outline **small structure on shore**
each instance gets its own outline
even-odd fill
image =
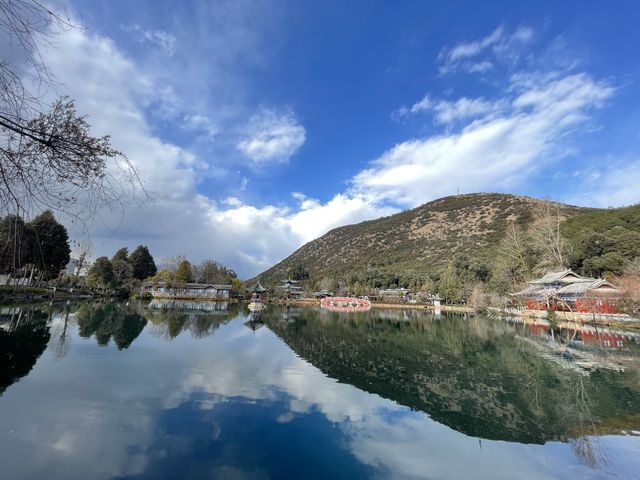
[[[265,309],[267,307],[264,303],[264,295],[267,289],[261,285],[259,281],[253,288],[249,289],[252,293],[251,300],[248,307],[251,312],[259,312]]]
[[[533,310],[570,310],[578,312],[609,313],[617,313],[615,304],[620,292],[615,286],[606,280],[580,276],[570,269],[556,272],[549,272],[537,279],[530,281],[528,287],[514,294],[514,296],[522,298],[528,309]]]
[[[408,289],[404,288],[390,288],[384,289],[379,290],[378,295],[384,298],[401,298],[406,296],[411,293]]]
[[[318,299],[320,299],[333,296],[333,292],[332,292],[328,290],[324,289],[313,293],[314,297]]]
[[[143,285],[142,291],[150,293],[153,298],[193,300],[198,299],[205,300],[229,300],[232,285],[207,284],[195,283],[180,283],[158,282],[150,282]]]

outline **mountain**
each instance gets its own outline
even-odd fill
[[[306,274],[317,284],[320,278],[343,279],[352,284],[354,279],[369,285],[374,276],[381,285],[405,283],[396,278],[403,275],[438,275],[451,259],[463,257],[469,268],[489,269],[510,223],[528,231],[534,223],[541,207],[548,206],[563,219],[599,210],[562,204],[521,196],[492,193],[478,193],[446,197],[435,200],[413,209],[390,216],[334,229],[321,237],[306,244],[282,261],[258,276],[264,284],[273,284],[295,272]]]

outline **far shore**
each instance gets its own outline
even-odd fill
[[[623,314],[600,314],[556,311],[556,320],[567,325],[573,324],[607,326],[607,327],[640,329],[640,319]],[[488,307],[483,310],[488,314],[503,317],[518,317],[533,323],[540,322],[547,324],[547,310],[505,309],[494,307]],[[429,304],[387,303],[372,302],[371,307],[377,309],[397,309],[428,310],[435,311],[434,306]],[[446,312],[469,313],[474,314],[479,312],[474,307],[463,305],[440,305],[440,311]],[[321,305],[318,299],[300,299],[276,302],[283,305]]]

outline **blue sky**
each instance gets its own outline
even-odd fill
[[[61,33],[44,55],[61,84],[60,91],[75,97],[80,111],[87,113],[96,133],[113,135],[113,143],[133,161],[154,201],[130,206],[123,212],[106,212],[91,225],[93,256],[110,253],[122,245],[148,244],[157,259],[181,253],[196,261],[211,257],[228,264],[245,277],[258,273],[331,228],[411,208],[444,195],[482,191],[508,192],[594,206],[615,206],[639,202],[640,79],[640,7],[634,2],[598,3],[592,2],[341,2],[247,1],[193,2],[78,0],[56,5],[88,28]]]

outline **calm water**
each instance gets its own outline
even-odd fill
[[[592,330],[551,332],[539,326],[474,317],[452,316],[433,317],[428,312],[375,310],[359,314],[337,314],[314,308],[272,308],[255,321],[236,306],[209,311],[178,309],[165,305],[90,303],[80,305],[0,308],[0,479],[116,479],[423,478],[640,478],[640,338],[630,333]]]

